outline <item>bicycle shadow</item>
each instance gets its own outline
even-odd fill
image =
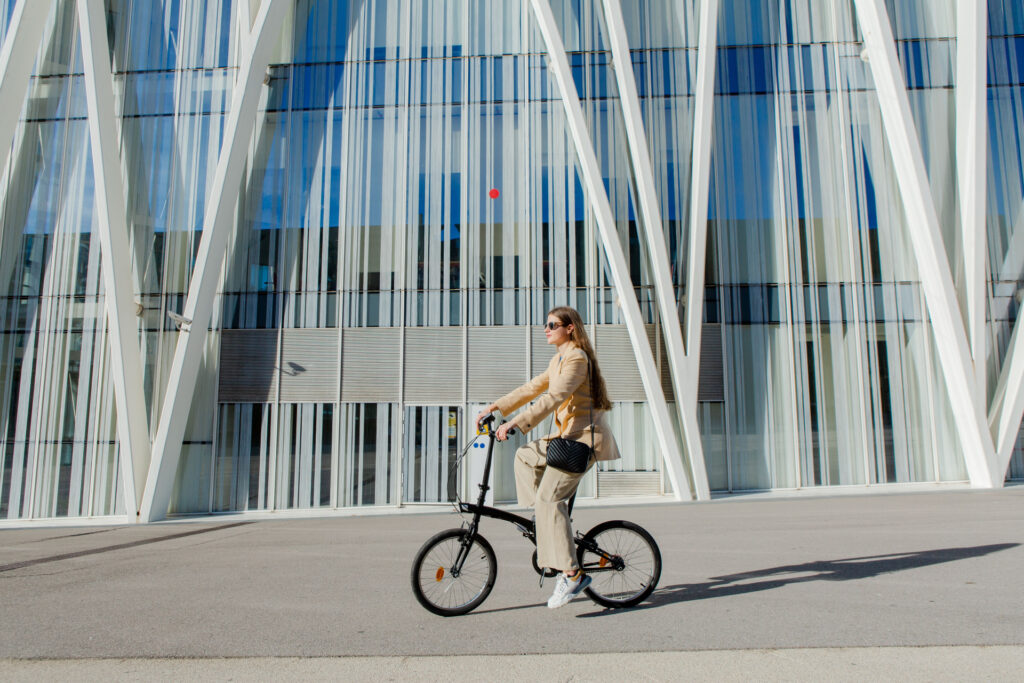
[[[952,548],[808,562],[745,572],[711,578],[705,582],[673,585],[656,590],[648,600],[638,606],[627,609],[608,609],[577,615],[581,619],[665,606],[671,604],[744,594],[778,588],[787,585],[816,581],[848,581],[870,578],[885,574],[982,556],[1020,546],[1020,543],[1003,543],[981,546]]]

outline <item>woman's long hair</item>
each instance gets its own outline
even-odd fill
[[[579,313],[573,308],[565,306],[552,308],[548,313],[549,316],[554,316],[565,326],[572,325],[573,329],[570,335],[571,341],[587,354],[591,367],[591,392],[595,410],[610,410],[612,405],[608,397],[605,384],[597,360],[596,356],[586,331],[584,323]]]

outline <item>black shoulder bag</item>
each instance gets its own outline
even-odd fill
[[[593,452],[594,436],[593,411],[593,396],[591,396],[590,420],[591,438],[591,446],[579,441],[559,438],[549,440],[546,452],[546,465],[568,473],[579,474],[586,472]],[[589,364],[589,356],[587,356],[591,393],[593,393],[593,384]]]

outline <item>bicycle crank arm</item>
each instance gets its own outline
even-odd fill
[[[621,571],[625,566],[624,560],[618,556],[611,555],[599,548],[589,543],[585,545],[577,538],[577,544],[589,552],[598,556],[599,560],[597,562],[589,563],[583,568],[588,572],[595,571]]]

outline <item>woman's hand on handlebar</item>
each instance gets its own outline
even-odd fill
[[[499,441],[506,441],[510,433],[514,433],[514,430],[517,426],[514,420],[503,423],[499,426],[495,433],[495,438]]]
[[[480,422],[498,408],[495,404],[491,404],[486,407],[477,415],[475,419],[475,423],[476,431],[479,432],[480,430]]]

